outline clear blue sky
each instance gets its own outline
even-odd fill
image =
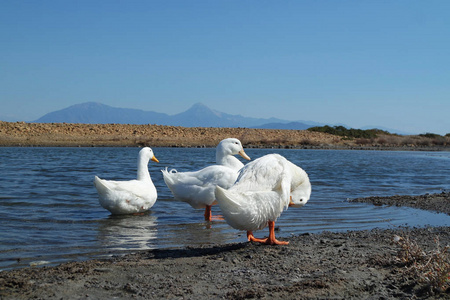
[[[42,1],[0,0],[0,119],[8,121],[32,121],[47,113],[80,103],[94,101],[117,107],[125,107],[174,114],[184,111],[199,101],[216,110],[251,117],[274,117],[290,120],[307,120],[332,124],[343,123],[351,127],[377,125],[413,133],[433,132],[441,134],[450,133],[450,1],[395,1],[322,1],[318,0],[302,1],[113,1]]]

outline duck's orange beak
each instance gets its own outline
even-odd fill
[[[295,206],[295,204],[292,200],[292,196],[290,196],[289,208],[290,207]]]
[[[251,158],[247,155],[243,149],[240,151],[239,152],[239,153],[243,158],[247,160],[251,160]]]

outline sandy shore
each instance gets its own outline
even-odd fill
[[[356,231],[341,233],[306,234],[290,238],[288,246],[267,246],[254,243],[240,243],[182,249],[155,250],[145,251],[109,259],[67,263],[55,267],[27,268],[0,273],[0,299],[130,299],[340,299],[450,299],[450,270],[449,251],[443,247],[450,244],[450,227],[434,227],[430,228],[401,228],[389,230]],[[449,214],[450,193],[412,197],[408,196],[376,197],[354,200],[390,205],[408,205]],[[445,278],[440,288],[432,288],[425,275],[433,271],[428,269],[433,264],[442,269],[447,268],[439,278]],[[439,248],[440,254],[432,256]]]

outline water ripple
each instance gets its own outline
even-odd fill
[[[185,203],[174,201],[169,189],[164,184],[160,170],[167,167],[183,171],[195,170],[214,163],[215,149],[154,148],[155,154],[161,163],[149,163],[149,169],[158,192],[158,200],[149,213],[141,216],[112,216],[99,205],[93,182],[94,175],[113,180],[126,180],[135,177],[138,148],[0,148],[0,270],[25,266],[34,261],[47,261],[51,264],[145,249],[242,242],[246,240],[245,233],[233,229],[224,221],[203,222],[203,210],[195,210]],[[247,154],[254,159],[268,153],[279,153],[306,170],[310,176],[313,188],[311,199],[302,209],[288,208],[277,221],[277,236],[282,237],[308,232],[335,231],[403,226],[450,225],[450,216],[408,208],[388,207],[377,207],[362,203],[349,203],[346,199],[370,196],[386,196],[398,194],[414,195],[450,190],[450,152],[412,152],[246,149]],[[256,236],[267,236],[267,229],[255,232]],[[214,206],[212,215],[220,215],[220,209]]]

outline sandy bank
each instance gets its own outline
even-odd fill
[[[196,127],[192,128],[172,126],[152,125],[100,124],[37,123],[13,122],[0,122],[0,146],[25,146],[57,147],[61,146],[76,147],[110,146],[115,147],[123,146],[128,147],[144,146],[159,147],[216,147],[219,141],[225,138],[232,137],[238,138],[246,148],[290,148],[313,149],[355,149],[378,150],[422,150],[433,151],[450,150],[450,137],[444,137],[438,140],[414,136],[408,137],[388,136],[375,139],[348,139],[326,133],[312,132],[305,130],[281,130],[238,128],[202,128]]]
[[[171,126],[151,125],[98,124],[35,123],[28,123],[20,122],[14,123],[0,122],[0,146],[124,146],[180,147],[216,147],[220,140],[230,137],[235,137],[241,140],[246,147],[298,147],[304,145],[338,145],[342,139],[329,134],[294,130],[278,130],[235,128],[191,128]]]

